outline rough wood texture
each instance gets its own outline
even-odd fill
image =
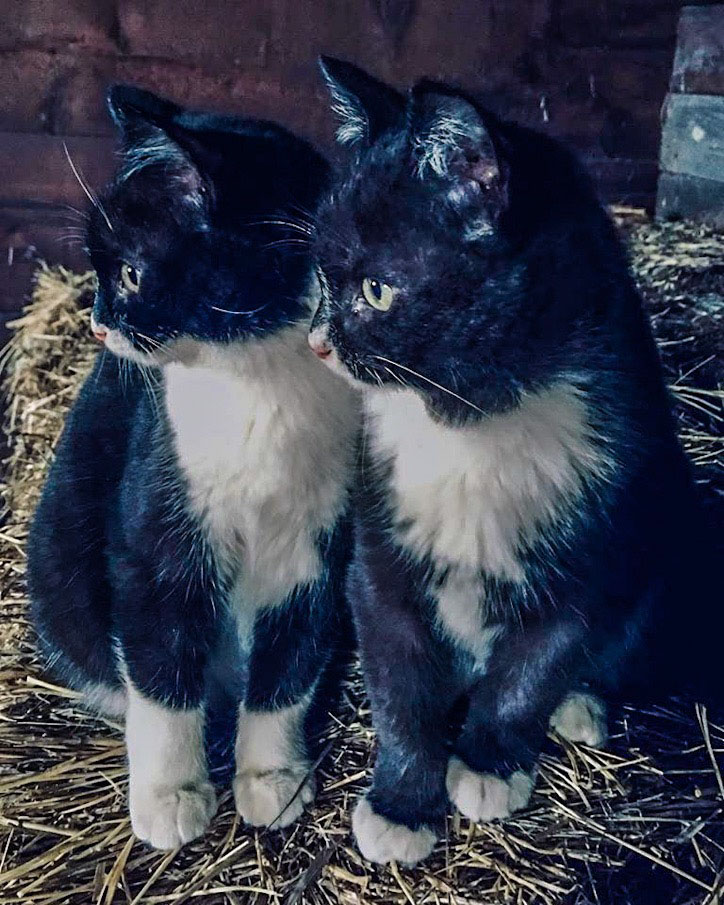
[[[700,220],[720,227],[724,226],[724,5],[689,6],[682,9],[678,29],[677,44],[668,97],[665,104],[660,160],[661,172],[658,185],[656,214],[659,219],[682,218]]]
[[[683,219],[702,220],[720,229],[724,229],[724,181],[715,181],[682,174],[662,172],[659,178],[656,213],[657,219]]]
[[[690,95],[671,94],[666,104],[661,150],[661,170],[719,181],[724,180],[724,96]]]
[[[659,110],[668,87],[680,0],[299,0],[47,0],[5,0],[0,15],[0,204],[76,203],[79,196],[66,163],[53,149],[56,136],[68,137],[70,147],[113,132],[102,101],[109,82],[126,81],[160,92],[183,104],[273,118],[330,149],[333,126],[315,62],[320,51],[351,59],[402,88],[423,75],[458,83],[483,98],[500,113],[565,139],[591,160],[604,198],[652,205],[655,183],[647,174],[657,162],[660,132]],[[98,189],[110,156],[103,150],[95,164],[90,143],[87,156],[79,150],[84,171]],[[0,309],[20,306],[14,291],[0,293]],[[13,144],[4,133],[18,133]]]
[[[0,132],[0,173],[12,173],[12,179],[0,182],[0,206],[24,204],[72,204],[87,208],[87,200],[70,167],[64,149],[65,144],[77,168],[91,187],[102,185],[111,169],[114,141],[110,138],[77,136],[65,139],[59,136],[36,134]]]
[[[724,5],[690,6],[682,8],[678,29],[677,42],[671,81],[671,91],[684,93],[724,95]]]

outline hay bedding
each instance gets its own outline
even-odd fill
[[[95,353],[86,324],[93,276],[40,267],[31,302],[6,353],[7,430],[10,452],[2,487],[7,512],[0,539],[0,905],[20,900],[40,905],[55,903],[270,903],[449,903],[517,903],[710,903],[718,902],[719,872],[724,860],[724,782],[716,760],[724,750],[724,731],[690,702],[678,701],[647,713],[627,709],[615,715],[609,750],[598,751],[550,742],[530,809],[504,825],[476,826],[454,817],[434,856],[419,869],[373,868],[361,861],[349,834],[349,813],[371,765],[373,735],[358,675],[352,676],[330,732],[331,750],[319,772],[319,795],[312,811],[284,833],[256,833],[239,824],[228,789],[224,790],[219,813],[206,837],[173,854],[153,852],[132,838],[125,804],[126,774],[121,727],[82,712],[75,694],[52,683],[38,660],[26,615],[23,548],[30,516],[65,415]],[[629,240],[635,273],[646,298],[676,399],[682,438],[711,500],[724,491],[722,360],[718,357],[724,329],[724,236],[688,225],[653,226],[640,212],[619,211],[617,219]]]

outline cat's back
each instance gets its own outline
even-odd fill
[[[138,417],[143,417],[143,395],[147,388],[137,366],[122,362],[103,350],[96,361],[68,415],[48,477],[35,523],[47,515],[47,502],[60,494],[67,495],[63,507],[82,506],[84,499],[89,498],[99,502],[108,496],[121,478],[128,452],[128,445],[132,422]]]
[[[33,619],[43,647],[62,674],[77,688],[105,687],[113,681],[113,659],[110,647],[109,625],[111,596],[106,573],[105,549],[110,523],[118,507],[119,494],[130,453],[130,439],[139,418],[146,418],[145,385],[138,368],[126,365],[122,374],[118,359],[102,351],[69,413],[32,522],[27,545],[27,576]]]

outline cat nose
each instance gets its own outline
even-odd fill
[[[92,313],[91,316],[91,330],[96,340],[103,343],[106,339],[108,334],[108,330],[96,321]]]
[[[328,357],[332,353],[333,349],[328,337],[328,331],[326,326],[321,326],[313,328],[308,335],[309,346],[319,358],[324,359]]]

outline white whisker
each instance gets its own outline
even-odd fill
[[[301,221],[281,219],[268,219],[266,220],[256,221],[249,224],[250,226],[273,225],[283,226],[300,232],[307,236],[313,236],[316,230],[314,226]]]
[[[416,371],[399,363],[378,355],[372,356],[395,367],[397,367],[415,376],[433,386],[441,391],[450,395],[466,405],[467,405],[481,414],[485,414],[485,412],[473,403],[446,387],[428,378]]]
[[[238,311],[227,309],[221,308],[213,305],[209,306],[212,310],[222,313],[230,314],[235,315],[243,315],[248,316],[252,315],[261,311],[268,306],[269,303],[265,303],[265,304],[255,309],[247,311]]]
[[[97,209],[104,219],[110,231],[115,232],[107,214],[97,197],[91,190],[79,171],[72,159],[65,140],[63,146],[66,157],[73,173],[76,179],[93,206]]]
[[[393,372],[390,368],[385,366],[384,370],[403,387],[408,386],[408,384],[398,375]]]

